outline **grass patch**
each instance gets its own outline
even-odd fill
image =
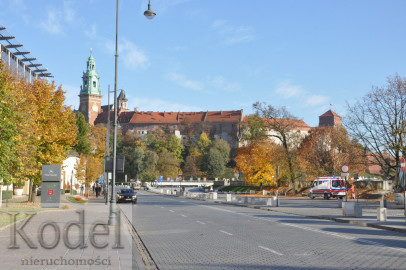
[[[229,186],[222,189],[221,190],[221,191],[232,192],[249,192],[251,190],[259,190],[259,187],[247,186]]]
[[[0,209],[0,228],[1,228],[13,222],[15,220],[11,220],[10,215],[7,213],[11,213],[14,214],[18,212],[36,212],[46,210],[41,208],[40,202],[30,202],[24,201],[26,202],[9,203],[7,208],[5,203],[3,202],[2,206]],[[26,217],[26,215],[22,213],[16,216],[18,221]]]
[[[81,198],[79,197],[75,197],[69,196],[71,197],[67,197],[68,200],[72,202],[77,203],[83,204],[87,203],[87,200],[82,200],[84,199],[78,200],[75,198]]]

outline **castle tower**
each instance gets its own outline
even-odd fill
[[[330,110],[319,116],[319,127],[324,126],[330,126],[334,127],[341,126],[342,124],[342,117],[330,109]]]
[[[121,111],[128,111],[127,106],[128,99],[126,97],[125,93],[123,89],[121,89],[121,91],[118,97],[117,98],[118,110]]]
[[[87,61],[87,68],[86,72],[83,72],[82,80],[82,84],[79,97],[80,97],[80,102],[79,111],[84,115],[86,120],[89,124],[93,125],[96,118],[101,111],[101,100],[102,98],[99,81],[100,77],[96,71],[96,66],[95,61],[92,55],[92,49],[90,55]]]

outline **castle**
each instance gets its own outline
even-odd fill
[[[196,134],[204,131],[215,137],[224,139],[230,144],[231,148],[236,149],[239,145],[239,136],[241,125],[247,120],[244,116],[243,110],[221,111],[181,112],[154,112],[150,111],[146,112],[136,110],[130,111],[127,107],[128,98],[127,100],[124,90],[121,90],[117,98],[117,108],[118,122],[123,133],[131,132],[137,135],[142,136],[161,128],[166,128],[175,134],[184,141]],[[87,68],[82,77],[82,85],[80,91],[80,102],[79,111],[84,115],[87,122],[92,125],[103,124],[107,123],[109,114],[112,121],[114,113],[114,105],[101,105],[102,98],[99,81],[100,77],[97,72],[95,60],[91,53],[87,61]],[[319,126],[340,126],[342,120],[340,116],[331,110],[330,110],[319,117]],[[294,120],[298,130],[307,132],[312,128],[301,120]]]

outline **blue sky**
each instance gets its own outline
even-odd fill
[[[147,111],[173,111],[244,110],[245,114],[253,113],[252,104],[259,100],[275,106],[286,106],[290,112],[311,126],[318,126],[318,116],[331,108],[342,116],[346,114],[345,104],[361,98],[375,86],[384,86],[387,77],[396,73],[405,77],[406,61],[405,39],[406,17],[406,0],[380,0],[255,0],[151,0],[152,8],[158,13],[154,20],[146,20],[142,13],[147,9],[148,0],[120,0],[118,89],[125,89],[129,102],[129,108]],[[55,83],[67,91],[67,105],[78,108],[81,77],[92,47],[97,70],[101,78],[103,104],[107,104],[107,86],[114,88],[114,79],[115,0],[0,0],[0,25],[7,27],[7,31],[42,63],[54,76]]]

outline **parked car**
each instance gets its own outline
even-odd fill
[[[404,205],[404,194],[405,196],[404,192],[395,192],[394,195],[394,200],[396,205]]]
[[[133,189],[129,188],[123,188],[118,191],[116,195],[116,199],[117,203],[122,202],[131,202],[134,204],[138,203],[137,202],[137,198],[136,193]]]

